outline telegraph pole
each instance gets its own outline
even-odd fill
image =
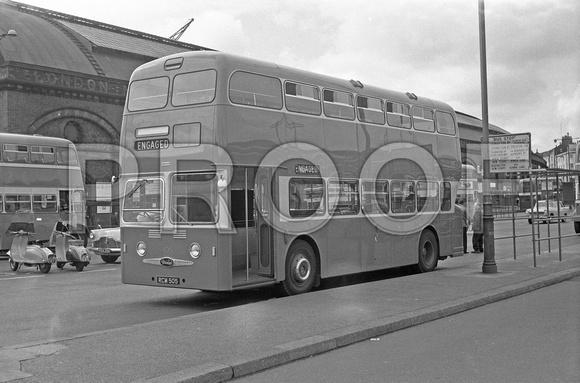
[[[481,88],[482,108],[482,117],[483,139],[481,151],[483,162],[483,220],[484,242],[484,259],[482,269],[482,273],[497,273],[497,265],[495,261],[494,234],[494,221],[490,189],[490,171],[489,148],[489,137],[488,106],[487,83],[486,52],[485,23],[485,19],[484,0],[479,0],[479,33],[480,55]]]

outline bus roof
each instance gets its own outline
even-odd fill
[[[20,134],[14,133],[0,133],[0,142],[3,143],[33,144],[52,145],[65,147],[69,145],[74,145],[71,141],[61,138],[53,137],[49,136]]]
[[[134,71],[130,81],[159,76],[159,68],[162,64],[168,70],[174,69],[168,63],[179,63],[180,72],[195,71],[203,69],[215,68],[221,72],[230,73],[240,70],[278,77],[284,80],[290,80],[340,91],[351,92],[367,96],[381,98],[399,102],[442,110],[454,111],[451,106],[443,102],[424,97],[420,97],[410,92],[395,91],[364,84],[357,80],[347,80],[299,69],[278,65],[273,63],[216,51],[191,51],[167,56],[147,63],[139,67]]]

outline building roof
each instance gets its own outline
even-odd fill
[[[475,128],[476,126],[481,131],[483,127],[482,120],[473,116],[460,112],[456,111],[458,121],[458,125],[470,126]],[[489,133],[493,135],[502,134],[510,134],[510,132],[490,123],[488,127],[489,129]]]
[[[153,59],[180,52],[195,50],[212,50],[207,48],[177,41],[95,21],[61,13],[8,0],[0,0],[0,24],[5,30],[14,29],[19,36],[6,38],[1,41],[0,66],[9,63],[15,63],[49,68],[127,80],[135,67]]]

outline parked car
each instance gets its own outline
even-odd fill
[[[97,255],[106,263],[114,263],[121,255],[120,227],[116,227],[110,228],[94,229],[92,230],[93,236],[92,245],[88,249],[92,251]]]
[[[558,212],[560,218],[562,222],[565,222],[565,217],[572,215],[573,211],[572,207],[565,206],[561,201],[551,200],[539,200],[532,209],[527,209],[526,212],[528,215],[528,221],[531,225],[532,221],[532,218],[537,221],[543,221],[543,223],[550,222],[558,222]]]

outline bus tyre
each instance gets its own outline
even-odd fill
[[[316,258],[310,245],[306,242],[301,240],[296,240],[290,247],[286,258],[285,271],[285,280],[282,282],[283,292],[288,295],[293,295],[305,293],[310,291],[314,285],[318,271],[317,268]]]
[[[576,233],[579,234],[580,234],[580,222],[574,222],[574,228]]]
[[[437,240],[432,231],[426,230],[421,235],[419,243],[418,252],[418,262],[415,266],[416,271],[421,273],[426,272],[432,271],[436,268],[438,261],[438,245]]]
[[[46,274],[47,273],[50,271],[51,267],[51,263],[40,263],[42,264],[38,264],[38,267],[41,272]]]

